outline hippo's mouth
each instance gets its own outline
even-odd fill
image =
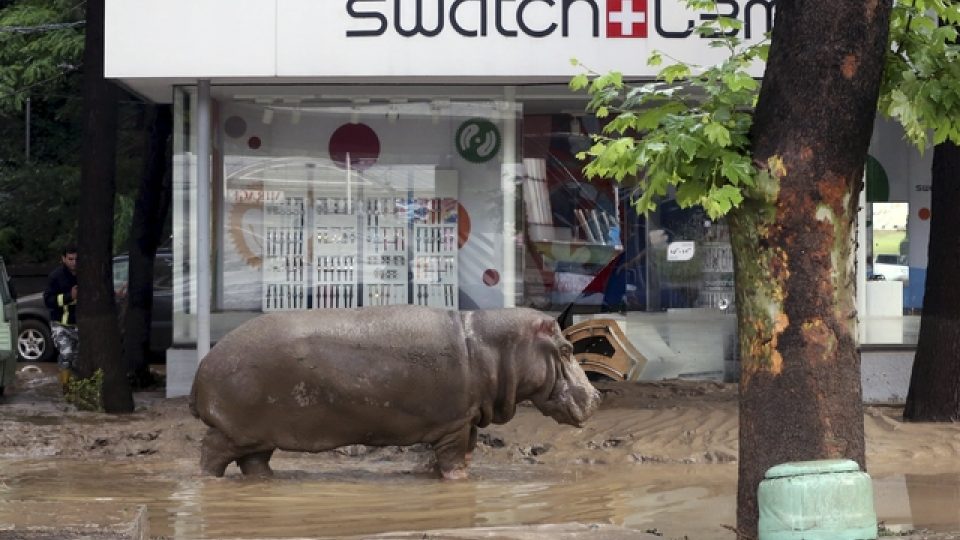
[[[538,406],[542,413],[549,416],[559,423],[570,425],[580,428],[584,426],[585,421],[592,415],[599,405],[600,393],[587,382],[585,387],[575,386],[563,379],[559,379],[549,398],[543,403]]]

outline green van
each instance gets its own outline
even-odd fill
[[[14,383],[16,375],[16,364],[17,360],[16,337],[19,331],[18,326],[17,307],[3,259],[0,256],[0,302],[3,306],[0,310],[0,396],[4,393],[5,389]]]

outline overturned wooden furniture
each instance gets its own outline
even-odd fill
[[[628,341],[616,320],[605,318],[586,320],[571,326],[562,332],[574,347],[574,355],[581,367],[592,380],[600,376],[616,380],[638,380],[648,360]]]

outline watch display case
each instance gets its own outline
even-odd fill
[[[332,194],[292,190],[278,192],[274,201],[264,202],[263,233],[264,241],[262,311],[344,308],[411,304],[458,309],[458,203],[456,197],[456,179],[447,173],[434,182],[432,170],[428,182],[422,182],[413,189],[369,185],[354,192],[351,196],[325,196]]]
[[[409,244],[408,239],[409,227],[406,200],[394,197],[370,197],[364,199],[364,230],[363,259],[364,263],[363,278],[363,306],[383,305],[407,304],[409,296],[408,290]]]
[[[262,306],[263,311],[271,311],[306,308],[308,299],[309,261],[307,254],[307,224],[306,199],[304,193],[287,193],[282,199],[264,203],[263,232],[263,283]]]
[[[312,308],[316,309],[329,308],[350,308],[359,306],[358,289],[359,262],[358,257],[359,236],[357,225],[358,215],[356,202],[349,198],[339,197],[321,197],[314,200],[314,232],[313,261],[315,266]]]
[[[457,226],[457,203],[455,199],[447,198],[421,198],[413,200],[413,288],[414,304],[454,309],[458,306],[457,275],[458,277],[457,252],[458,231]]]

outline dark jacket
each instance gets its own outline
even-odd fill
[[[44,302],[49,311],[51,321],[66,325],[76,325],[76,300],[71,299],[71,290],[77,283],[76,277],[65,265],[61,265],[48,276],[48,284],[43,294]]]

